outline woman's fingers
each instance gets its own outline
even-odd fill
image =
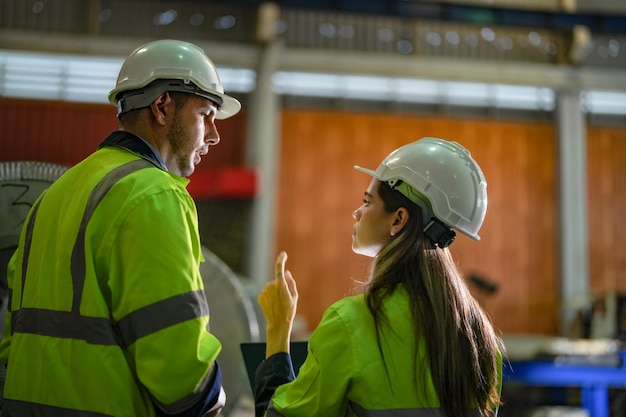
[[[298,296],[296,281],[295,280],[292,276],[291,272],[288,269],[285,273],[285,277],[286,285],[292,299],[297,300]]]
[[[290,271],[285,269],[287,257],[287,253],[283,251],[276,257],[275,268],[275,278],[267,283],[257,299],[262,309],[267,320],[293,320],[297,306],[298,295],[296,283]]]
[[[281,251],[277,257],[276,261],[275,262],[275,279],[280,281],[284,281],[285,271],[285,266],[287,258],[287,255],[285,251]]]
[[[277,352],[289,352],[289,340],[297,307],[298,296],[296,283],[291,274],[285,267],[287,256],[286,252],[282,251],[277,257],[275,262],[274,279],[269,280],[258,297],[258,301],[264,315],[266,323],[266,358]]]

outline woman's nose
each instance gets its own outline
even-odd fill
[[[353,219],[358,221],[360,217],[360,213],[359,209],[357,209],[353,211],[352,215]]]

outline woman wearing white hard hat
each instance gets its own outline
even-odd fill
[[[489,320],[471,295],[447,247],[454,241],[457,231],[476,240],[487,209],[486,181],[480,168],[467,150],[457,143],[435,138],[424,138],[395,150],[374,170],[354,167],[373,176],[364,196],[363,203],[354,213],[353,252],[373,258],[371,273],[362,294],[345,298],[330,306],[310,338],[307,357],[294,380],[289,353],[289,337],[298,299],[295,280],[285,268],[286,252],[281,252],[276,261],[276,278],[265,287],[258,299],[266,318],[267,356],[257,371],[255,400],[257,416],[400,416],[475,417],[496,416],[499,407],[502,372],[502,346]]]

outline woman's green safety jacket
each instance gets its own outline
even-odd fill
[[[71,169],[48,189],[29,213],[18,248],[9,265],[8,278],[11,293],[4,336],[0,348],[0,360],[7,364],[3,409],[16,416],[155,416],[155,406],[169,413],[181,412],[196,402],[211,381],[221,344],[208,330],[208,308],[199,269],[202,257],[197,225],[196,206],[185,188],[189,180],[170,173],[125,149],[117,147],[103,147]]]
[[[378,345],[373,317],[367,306],[364,295],[351,296],[338,301],[329,308],[308,341],[308,355],[296,379],[277,388],[268,406],[266,417],[337,417],[342,416],[377,417],[393,416],[402,417],[444,417],[431,377],[424,344],[420,343],[417,349],[417,358],[414,354],[414,334],[407,292],[399,287],[385,299],[383,308],[391,326],[382,325],[380,335],[382,355]],[[282,367],[277,363],[280,359],[277,354],[277,360],[273,365],[271,357],[257,370],[257,385],[262,383],[263,374],[268,375]],[[468,412],[473,416],[478,416],[478,409]]]

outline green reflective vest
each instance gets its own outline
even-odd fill
[[[4,336],[0,348],[0,360],[8,364],[3,407],[7,415],[110,416],[155,416],[154,404],[169,412],[180,412],[194,403],[206,385],[221,345],[208,331],[208,308],[198,265],[203,260],[197,228],[197,214],[194,202],[186,190],[188,180],[169,173],[121,148],[104,147],[70,170],[51,186],[29,213],[18,248],[9,265],[8,278],[11,293]]]
[[[333,417],[342,416],[383,417],[391,415],[401,417],[438,417],[443,415],[431,377],[424,343],[418,344],[416,363],[414,356],[414,334],[406,291],[400,288],[385,299],[383,308],[392,327],[383,326],[380,337],[383,359],[378,346],[373,318],[367,307],[364,295],[347,297],[333,304],[325,313],[320,323],[309,339],[307,357],[295,380],[278,387],[268,408],[266,416],[305,417]],[[417,385],[414,376],[415,362],[417,366]]]

